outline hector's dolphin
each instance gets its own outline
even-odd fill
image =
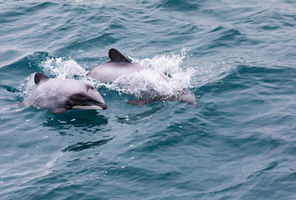
[[[117,50],[112,47],[109,51],[109,55],[110,61],[102,64],[89,71],[87,75],[93,78],[102,83],[107,82],[112,82],[116,80],[121,76],[126,75],[148,69],[149,68],[136,64],[132,63],[124,56]],[[142,105],[158,101],[176,101],[185,102],[193,105],[197,105],[194,94],[187,89],[184,89],[174,94],[168,95],[159,94],[155,95],[155,91],[142,91],[142,98],[138,100],[129,100],[128,103],[135,105]],[[170,78],[163,74],[159,74],[163,80],[169,82]]]
[[[31,93],[24,101],[24,104],[32,104],[35,106],[43,108],[49,108],[51,111],[51,113],[62,113],[67,111],[71,109],[106,109],[107,107],[102,97],[96,89],[84,82],[79,80],[69,79],[64,80],[56,78],[50,78],[45,75],[41,73],[36,73],[34,77],[34,81],[37,86],[36,90]]]

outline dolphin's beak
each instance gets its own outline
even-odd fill
[[[105,103],[99,102],[98,102],[97,106],[104,110],[106,110],[107,109],[107,105]]]
[[[103,103],[100,103],[96,105],[82,106],[73,106],[72,109],[77,109],[92,110],[105,110],[107,109],[107,105]]]

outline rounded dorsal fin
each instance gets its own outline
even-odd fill
[[[125,62],[130,63],[130,61],[117,50],[113,48],[112,47],[109,51],[109,57],[111,60],[111,62]]]
[[[50,78],[49,77],[41,73],[37,72],[34,77],[34,80],[35,84],[40,84],[38,83],[46,81]]]

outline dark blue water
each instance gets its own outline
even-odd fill
[[[251,1],[214,0],[210,1],[170,0],[146,1],[106,1],[68,0],[44,2],[29,0],[25,1],[0,1],[0,172],[0,199],[296,199],[296,193],[296,37],[296,2],[287,0]],[[155,68],[161,68],[181,76],[180,86],[189,87],[196,96],[198,107],[176,102],[159,102],[143,106],[133,106],[126,103],[130,96],[110,87],[102,86],[97,87],[109,108],[103,111],[72,111],[54,116],[49,110],[19,105],[32,89],[32,77],[35,72],[42,72],[51,77],[61,77],[83,79],[84,72],[108,60],[108,50],[113,47],[117,48],[136,62],[144,63]]]

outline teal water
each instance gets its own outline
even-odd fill
[[[251,1],[243,2],[227,0],[198,1],[182,0],[135,1],[104,1],[68,0],[44,2],[29,0],[25,1],[0,1],[0,8],[0,189],[0,199],[296,199],[296,90],[296,2],[287,0]],[[18,105],[32,89],[32,73],[42,72],[52,77],[63,77],[81,79],[84,72],[108,60],[107,53],[111,47],[119,49],[136,62],[143,63],[156,68],[164,67],[173,74],[184,75],[179,83],[189,87],[196,96],[198,107],[176,102],[160,102],[138,107],[125,103],[131,96],[99,84],[98,88],[109,108],[103,111],[72,111],[54,116],[49,110],[26,106]]]

